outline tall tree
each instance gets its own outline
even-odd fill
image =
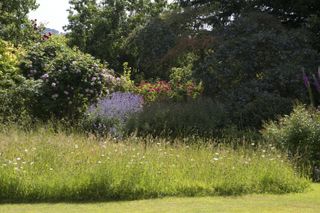
[[[320,50],[320,0],[178,0],[179,4],[184,8],[184,12],[193,11],[193,12],[198,11],[198,18],[205,24],[215,27],[218,25],[228,24],[233,20],[234,20],[242,14],[254,11],[264,12],[272,15],[278,18],[286,27],[295,28],[306,27],[312,34],[314,45]],[[212,7],[214,4],[215,8]]]
[[[98,11],[98,6],[96,0],[70,0],[69,4],[71,5],[68,18],[70,23],[64,29],[68,31],[67,37],[68,36],[70,44],[73,46],[78,46],[80,50],[87,52],[88,40],[90,38],[93,31],[93,27],[95,23],[97,14],[99,10]]]
[[[36,0],[0,0],[0,38],[14,42],[16,44],[27,42],[28,38],[28,32],[32,29],[32,25],[27,16],[30,11],[35,9],[39,6],[36,4]]]
[[[166,0],[158,0],[154,1],[148,0],[103,0],[98,2],[95,0],[70,0],[71,7],[69,13],[69,25],[64,28],[69,31],[68,35],[71,45],[78,46],[80,49],[108,62],[113,69],[120,69],[122,62],[125,46],[123,46],[124,41],[135,28],[142,26],[147,22],[149,18],[156,16],[164,10],[166,6]]]

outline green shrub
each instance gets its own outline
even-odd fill
[[[254,89],[256,84],[251,84],[238,88],[237,90],[231,91],[222,98],[221,98],[226,105],[228,105],[228,110],[230,115],[230,119],[234,125],[238,126],[239,129],[246,129],[248,128],[257,130],[261,128],[264,121],[276,119],[278,117],[282,115],[288,114],[292,111],[293,107],[293,103],[292,99],[275,94],[271,93],[262,90]]]
[[[21,64],[22,71],[25,77],[29,79],[42,80],[41,90],[41,94],[36,101],[37,103],[37,112],[36,116],[43,119],[47,119],[51,117],[59,118],[67,118],[72,120],[78,118],[87,108],[91,104],[104,95],[116,85],[116,80],[112,75],[111,71],[101,64],[91,56],[83,53],[76,49],[72,49],[67,46],[63,37],[57,36],[36,44],[29,49]]]
[[[299,163],[306,164],[320,164],[320,112],[316,110],[312,109],[308,110],[303,105],[299,105],[294,108],[292,113],[288,116],[283,117],[277,121],[270,122],[264,125],[264,129],[262,131],[263,137],[269,142],[276,144],[280,148],[284,150],[289,150],[290,156],[295,158]]]
[[[174,136],[202,135],[204,136],[213,135],[217,130],[227,126],[229,122],[227,113],[226,112],[224,106],[209,99],[199,99],[197,100],[193,100],[186,102],[156,102],[145,106],[143,111],[128,121],[127,128],[129,133],[135,132],[139,135],[148,135],[150,134],[156,136]]]
[[[224,103],[232,108],[230,114],[243,114],[245,123],[240,124],[250,127],[259,128],[259,117],[262,119],[271,119],[279,114],[288,113],[289,106],[284,109],[280,107],[272,107],[274,111],[270,111],[268,104],[260,105],[265,99],[283,106],[289,103],[287,101],[298,99],[305,102],[307,96],[301,78],[301,70],[303,67],[307,70],[315,70],[319,62],[319,54],[312,47],[309,42],[308,37],[304,31],[292,30],[288,30],[282,26],[278,20],[271,16],[265,14],[255,13],[250,13],[242,16],[216,33],[216,38],[212,48],[208,49],[204,55],[196,63],[194,67],[194,76],[204,82],[204,93],[209,96],[221,100],[225,99]],[[251,114],[249,109],[242,113],[242,106],[248,106],[255,111]]]
[[[23,52],[23,49],[19,48],[21,49],[16,48],[11,44],[0,39],[0,90],[8,88],[15,85],[16,83],[20,83],[24,78],[20,75],[19,64],[19,60]]]
[[[19,62],[25,51],[21,48],[16,48],[11,44],[0,39],[0,122],[3,123],[15,122],[24,123],[31,121],[32,107],[39,91],[39,81],[27,80],[21,74],[19,67]]]
[[[185,83],[191,80],[192,80],[192,68],[189,64],[189,66],[183,67],[174,67],[171,69],[170,78],[170,82],[173,84]]]
[[[40,93],[39,89],[42,82],[30,80],[25,80],[18,85],[13,86],[7,89],[0,90],[0,123],[12,123],[27,124],[33,121],[33,114],[38,112],[34,112],[35,108],[35,101]]]

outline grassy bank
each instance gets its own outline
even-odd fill
[[[272,146],[259,147],[250,144],[244,148],[233,149],[226,145],[220,147],[213,141],[207,145],[187,145],[179,140],[172,142],[161,139],[143,139],[132,137],[122,141],[116,141],[111,138],[100,140],[75,134],[55,133],[49,129],[44,128],[28,133],[11,128],[0,132],[0,198],[2,202],[71,201],[85,201],[118,200],[152,198],[167,196],[191,196],[234,195],[256,193],[276,193],[303,192],[310,183],[305,179],[297,176],[289,162]],[[193,144],[200,144],[201,140],[193,142]]]

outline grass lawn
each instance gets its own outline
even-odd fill
[[[76,213],[83,212],[88,213],[92,212],[96,213],[103,212],[128,212],[132,213],[157,212],[182,212],[186,213],[191,212],[246,212],[292,212],[296,213],[319,212],[320,206],[320,184],[313,184],[310,191],[303,193],[280,195],[250,195],[235,197],[213,197],[191,198],[171,198],[148,200],[132,201],[110,202],[105,203],[73,204],[64,203],[54,204],[8,204],[0,205],[0,212],[11,213],[20,213],[30,212],[34,213],[38,212],[53,213],[62,213],[60,212]]]

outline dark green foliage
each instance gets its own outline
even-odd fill
[[[227,25],[232,19],[231,17],[235,18],[239,17],[240,13],[248,7],[249,2],[246,0],[188,0],[177,0],[184,9],[183,13],[190,14],[195,17],[192,23],[194,27],[195,26],[199,26],[208,25],[214,28],[221,26]]]
[[[169,71],[165,64],[163,64],[161,60],[165,55],[175,44],[176,40],[176,36],[165,21],[159,18],[157,18],[152,20],[144,27],[138,30],[133,34],[131,36],[128,41],[128,51],[134,57],[136,62],[136,66],[139,70],[139,74],[143,74],[146,79],[155,79],[157,78],[168,79],[169,74],[168,71]]]
[[[296,27],[307,22],[309,18],[313,15],[319,15],[319,11],[320,5],[319,1],[315,0],[302,1],[300,0],[254,0],[250,1],[244,0],[185,0],[179,0],[180,5],[185,8],[192,7],[190,8],[196,9],[206,7],[209,9],[209,6],[215,4],[219,12],[215,16],[217,20],[220,20],[220,23],[227,22],[232,15],[238,16],[249,11],[255,10],[256,11],[265,12],[273,15],[278,18],[284,23]]]
[[[102,0],[98,4],[96,0],[70,0],[71,7],[69,11],[69,23],[65,28],[70,31],[67,35],[70,46],[77,46],[84,52],[89,53],[98,58],[107,61],[114,70],[120,70],[123,63],[130,58],[126,52],[125,40],[133,30],[142,26],[151,18],[155,17],[165,9],[167,4],[162,0],[153,2],[149,0],[143,1],[133,1],[123,0],[119,1],[111,0]]]
[[[316,15],[312,15],[308,20],[309,20],[308,24],[308,28],[312,33],[312,44],[319,52],[320,48],[320,14]]]
[[[289,151],[290,156],[299,162],[299,163],[306,164],[316,165],[320,163],[320,124],[319,126],[320,118],[320,112],[316,110],[312,109],[308,110],[302,105],[297,105],[294,110],[289,116],[282,117],[278,122],[270,122],[264,125],[264,129],[262,133],[265,139],[269,142],[276,144],[280,148]]]
[[[228,116],[225,110],[224,106],[209,99],[198,99],[200,100],[178,103],[163,102],[165,103],[156,103],[146,106],[142,112],[127,122],[127,128],[129,133],[135,132],[139,135],[168,136],[175,137],[180,136],[184,137],[185,136],[197,135],[202,136],[211,136],[218,132],[219,129],[226,127],[229,123]]]
[[[184,13],[188,14],[197,14],[197,21],[203,24],[207,24],[214,28],[224,25],[227,25],[233,18],[242,16],[249,12],[255,11],[270,14],[277,18],[285,26],[289,28],[304,28],[310,33],[311,41],[314,47],[319,51],[320,47],[319,43],[320,39],[320,1],[316,0],[306,0],[308,1],[300,0],[250,0],[252,1],[243,0],[179,0],[180,5],[184,8]],[[216,13],[212,13],[212,11],[216,11]]]
[[[195,66],[194,75],[203,81],[206,95],[227,101],[227,105],[232,106],[232,114],[242,114],[242,106],[249,106],[249,110],[244,109],[246,117],[244,121],[252,119],[254,115],[249,113],[253,109],[267,113],[259,116],[264,119],[274,118],[275,115],[289,112],[290,108],[290,100],[298,99],[305,100],[305,89],[301,80],[302,76],[301,71],[303,67],[307,69],[313,70],[317,67],[319,60],[319,55],[308,43],[308,39],[304,32],[296,31],[289,31],[283,28],[279,22],[271,16],[258,13],[252,13],[235,21],[223,30],[217,39],[212,48],[208,50],[205,57],[201,58]],[[260,122],[257,120],[253,122],[243,123],[243,125],[255,127]],[[269,107],[268,102],[273,103],[277,103],[277,109],[273,108],[274,112]],[[284,108],[279,107],[289,104],[289,106]],[[269,101],[264,104],[259,104],[265,101]]]
[[[29,49],[27,54],[21,63],[21,68],[24,76],[30,79],[41,80],[41,94],[36,101],[37,105],[37,116],[45,120],[52,117],[59,118],[67,118],[72,120],[77,118],[85,111],[88,106],[107,93],[108,89],[112,89],[115,83],[111,72],[105,66],[101,64],[91,56],[83,53],[78,50],[69,48],[62,37],[53,37],[46,41],[36,44]]]
[[[222,32],[212,49],[207,51],[207,55],[199,64],[199,68],[195,70],[195,74],[204,80],[207,87],[206,92],[208,95],[217,94],[224,90],[232,89],[243,84],[258,82],[260,83],[254,86],[263,87],[270,91],[274,90],[280,95],[288,97],[301,97],[303,86],[301,83],[301,70],[304,66],[307,69],[317,67],[318,55],[307,43],[307,37],[303,35],[303,32],[295,31],[288,31],[283,28],[278,21],[267,15],[253,13],[236,21]]]
[[[41,113],[38,111],[34,112],[35,106],[35,101],[39,94],[40,82],[31,80],[23,80],[23,81],[9,88],[0,90],[0,122],[4,124],[7,123],[17,123],[23,125],[29,123],[27,122],[32,122],[33,118],[32,113]]]
[[[244,88],[240,88],[229,94],[226,94],[226,97],[225,101],[230,104],[235,104],[229,106],[230,114],[230,118],[233,124],[237,125],[240,129],[253,128],[257,129],[261,127],[263,123],[263,121],[276,119],[279,115],[283,115],[288,114],[292,111],[292,99],[280,96],[276,94],[269,93],[265,91],[257,91],[248,86]]]

